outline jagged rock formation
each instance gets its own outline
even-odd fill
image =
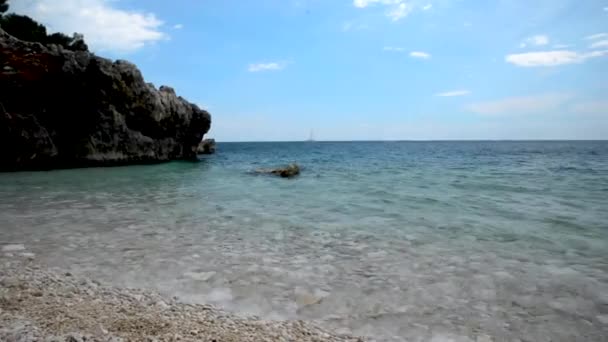
[[[209,113],[175,94],[172,88],[163,86],[158,89],[145,81],[136,66],[126,61],[113,61],[96,56],[90,52],[64,50],[61,46],[20,41],[0,29],[0,170],[43,169],[85,166],[157,162],[178,159],[195,159],[200,141],[210,128],[211,120]]]
[[[204,139],[199,145],[197,150],[198,154],[211,154],[215,153],[216,148],[216,144],[215,139]]]

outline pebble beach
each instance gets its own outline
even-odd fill
[[[56,269],[45,268],[26,255],[13,255],[12,259],[0,257],[0,341],[12,342],[57,341],[75,342],[162,341],[207,341],[211,342],[252,341],[363,341],[355,337],[335,335],[302,321],[276,321],[262,320],[256,317],[244,318],[234,316],[212,306],[183,304],[176,298],[167,298],[156,292],[139,289],[110,287],[90,279]]]

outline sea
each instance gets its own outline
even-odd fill
[[[308,320],[339,334],[352,334],[380,341],[608,341],[608,141],[491,141],[387,142],[287,142],[219,143],[216,155],[202,156],[198,162],[174,162],[155,165],[0,173],[0,260],[26,255],[45,265],[89,276],[114,286],[150,288],[188,303],[212,304],[237,315],[268,320]],[[255,173],[257,169],[286,165],[293,162],[300,164],[302,175],[289,179]]]

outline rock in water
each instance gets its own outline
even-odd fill
[[[83,51],[72,52],[55,45],[45,46],[39,43],[24,42],[11,36],[0,29],[0,170],[44,169],[85,166],[157,162],[179,159],[195,159],[199,143],[210,127],[211,118],[208,112],[176,95],[172,88],[163,86],[158,89],[145,81],[136,66],[126,61],[111,61]]]
[[[285,167],[273,169],[262,169],[256,170],[257,173],[272,174],[277,175],[284,178],[291,178],[296,176],[300,174],[300,168],[297,164],[293,163]]]
[[[216,147],[216,143],[214,139],[204,139],[199,145],[197,150],[198,154],[211,154],[215,153]]]
[[[295,164],[291,164],[284,168],[280,168],[272,171],[273,174],[278,175],[284,178],[289,178],[294,177],[300,174],[300,169],[298,165],[294,163]]]

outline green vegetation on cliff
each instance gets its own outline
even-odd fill
[[[7,11],[9,7],[7,3],[7,0],[0,0],[0,16]]]
[[[0,27],[9,34],[21,40],[32,42],[38,42],[46,45],[51,44],[59,45],[69,50],[76,51],[88,51],[88,47],[82,34],[75,33],[70,37],[62,33],[47,34],[46,27],[27,16],[12,13],[5,15],[3,14],[9,10],[9,5],[7,0],[0,0]]]

